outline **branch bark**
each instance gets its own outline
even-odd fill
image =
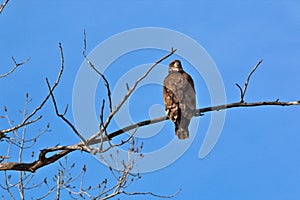
[[[5,2],[4,3],[0,5],[0,14],[1,14],[3,10],[9,1],[10,0],[5,0]]]
[[[300,100],[296,101],[288,102],[281,102],[278,100],[274,101],[270,101],[254,102],[249,103],[243,102],[237,102],[228,104],[213,106],[201,108],[196,110],[195,117],[201,116],[204,113],[214,111],[218,111],[232,108],[243,107],[253,107],[270,105],[277,106],[285,106],[300,105]],[[108,138],[111,139],[125,132],[148,125],[157,123],[163,121],[167,120],[169,118],[166,116],[162,116],[162,117],[141,121],[135,124],[131,125],[128,126],[108,134]],[[96,144],[100,142],[100,139],[98,139],[88,143],[90,145]]]
[[[29,58],[28,58],[24,61],[20,63],[17,63],[15,59],[14,58],[13,56],[12,59],[15,65],[13,65],[15,66],[11,68],[11,70],[3,74],[0,74],[0,79],[5,77],[11,74],[19,67],[23,65],[29,61]],[[1,12],[1,5],[0,7],[0,14]]]
[[[58,146],[41,150],[38,158],[36,161],[28,163],[10,162],[4,163],[0,163],[0,171],[7,170],[22,171],[26,171],[34,173],[34,172],[40,168],[48,165],[55,162],[56,161],[68,154],[76,150],[85,151],[87,150],[85,149],[83,145],[79,144],[74,144],[76,145],[64,146]],[[51,152],[55,152],[53,151],[59,151],[59,152],[49,157],[46,157],[47,153]]]

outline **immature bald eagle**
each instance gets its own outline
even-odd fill
[[[194,83],[190,75],[186,73],[183,69],[180,60],[173,60],[169,65],[168,76],[164,79],[163,94],[165,106],[165,110],[169,118],[175,125],[175,132],[179,139],[188,139],[189,135],[188,127],[191,119],[194,115],[196,108],[196,98],[194,86]]]

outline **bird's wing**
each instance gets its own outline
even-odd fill
[[[186,87],[187,83],[187,81],[184,76],[180,73],[179,73],[173,72],[175,73],[171,73],[165,78],[164,83],[164,87],[167,92],[168,90],[170,95],[174,95],[173,100],[178,103],[179,102],[181,101],[183,97],[184,89]]]
[[[181,113],[183,117],[190,119],[193,117],[196,109],[196,96],[194,87],[194,83],[190,75],[184,72],[183,75],[185,80],[186,80],[183,90],[184,91],[183,96],[180,103]]]
[[[180,114],[179,104],[182,100],[183,96],[183,88],[185,84],[183,82],[183,76],[179,73],[171,73],[165,78],[164,82],[163,93],[165,106],[165,110],[170,120],[176,123],[181,120],[180,119],[181,113]]]

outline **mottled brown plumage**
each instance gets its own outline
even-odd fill
[[[184,71],[179,60],[173,60],[169,65],[169,71],[167,77],[164,79],[163,94],[165,106],[165,110],[169,118],[175,125],[175,132],[179,139],[188,139],[189,135],[188,127],[191,119],[194,115],[196,108],[196,98],[193,80],[192,80],[191,76]]]

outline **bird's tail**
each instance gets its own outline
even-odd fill
[[[178,138],[178,139],[182,140],[190,138],[189,137],[189,132],[187,126],[186,128],[180,127],[175,127],[175,132]]]

